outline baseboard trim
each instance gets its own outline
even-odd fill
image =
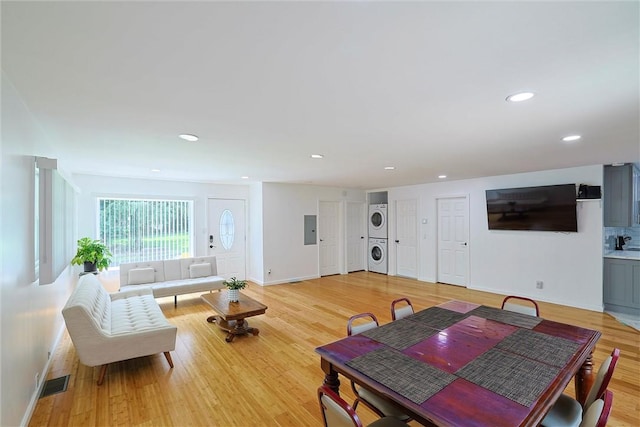
[[[35,389],[31,398],[20,425],[22,427],[27,427],[29,424],[34,411],[43,389],[49,369],[50,369],[53,356],[59,345],[65,329],[65,325],[63,324],[57,334],[56,338],[50,351],[50,355],[46,362],[40,375],[41,380],[37,389]]]

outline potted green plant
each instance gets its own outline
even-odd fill
[[[76,254],[71,261],[71,265],[84,265],[84,273],[91,273],[107,269],[111,261],[112,255],[106,245],[99,240],[95,240],[88,237],[83,237],[77,241],[78,246]]]
[[[231,302],[237,302],[239,299],[239,290],[244,289],[247,285],[247,280],[239,280],[235,277],[231,277],[231,278],[224,281],[224,285],[228,288],[228,300]]]

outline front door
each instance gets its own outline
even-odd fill
[[[467,286],[468,274],[468,237],[469,231],[468,208],[468,201],[466,197],[456,197],[454,198],[442,198],[437,200],[438,222],[438,272],[437,277],[439,282],[463,286]]]
[[[216,256],[218,275],[227,278],[233,277],[244,280],[246,276],[246,240],[245,231],[246,227],[245,214],[245,200],[223,199],[208,199],[208,226],[207,239],[208,255]]]

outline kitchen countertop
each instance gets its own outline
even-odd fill
[[[628,259],[633,260],[640,260],[640,251],[628,250],[605,250],[604,255],[605,259],[606,258]]]

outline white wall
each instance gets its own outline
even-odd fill
[[[263,212],[262,183],[257,183],[250,186],[249,220],[248,221],[249,225],[248,244],[247,244],[249,260],[248,274],[247,276],[250,281],[261,284],[265,283],[265,276],[263,258],[264,254],[263,237],[264,230],[263,223]]]
[[[1,190],[0,219],[1,230],[0,303],[1,340],[0,351],[0,425],[13,426],[26,423],[37,400],[36,373],[42,378],[48,366],[48,353],[54,349],[63,327],[61,310],[77,281],[77,273],[68,267],[53,283],[41,286],[34,279],[34,229],[33,222],[34,200],[34,185],[33,168],[34,156],[56,157],[46,138],[6,76],[2,73],[2,125],[0,182]]]
[[[205,255],[208,249],[207,230],[207,203],[209,198],[234,199],[248,200],[249,194],[249,185],[224,185],[203,183],[108,177],[90,175],[74,174],[74,180],[78,185],[81,192],[78,202],[78,235],[82,237],[87,236],[96,238],[97,210],[97,197],[172,198],[194,201],[194,217],[195,255]]]
[[[262,189],[262,197],[263,245],[264,249],[263,266],[265,280],[263,284],[273,284],[319,277],[318,245],[304,245],[304,215],[318,215],[319,202],[324,201],[334,201],[341,202],[341,213],[344,223],[345,209],[344,205],[348,201],[357,201],[364,202],[367,194],[361,190],[303,185],[264,183]],[[346,236],[340,235],[340,241],[344,242]],[[341,271],[346,271],[346,266],[340,265]],[[340,258],[341,265],[345,262]],[[266,273],[271,269],[271,274]]]
[[[449,196],[467,196],[469,200],[470,230],[469,243],[469,288],[504,294],[517,294],[555,303],[594,310],[602,311],[602,206],[600,201],[577,202],[578,233],[564,233],[521,231],[488,231],[485,196],[485,189],[505,188],[572,183],[579,184],[602,185],[602,165],[583,167],[545,171],[403,187],[389,189],[390,223],[393,225],[395,200],[414,198],[418,200],[419,212],[419,221],[418,279],[433,282],[437,277],[437,198]],[[395,273],[395,253],[390,258],[390,273]],[[535,286],[537,280],[544,281],[544,289],[538,290]],[[390,226],[389,239],[395,238],[395,230]],[[423,218],[428,220],[426,226],[420,223]]]

